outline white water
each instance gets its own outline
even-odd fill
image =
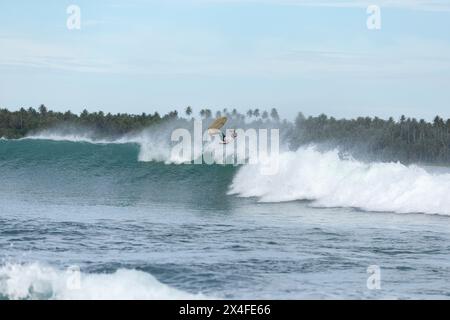
[[[143,299],[147,300],[158,299],[195,299],[206,298],[201,295],[193,295],[168,286],[158,281],[150,274],[136,270],[120,269],[111,274],[87,274],[81,273],[79,277],[74,273],[60,270],[37,263],[31,264],[7,264],[0,267],[0,296],[9,299],[73,299],[77,300],[94,299]]]
[[[276,202],[300,200],[312,200],[312,206],[323,207],[353,207],[368,211],[382,211],[404,213],[424,213],[450,215],[450,174],[433,174],[418,166],[406,166],[399,163],[372,163],[368,164],[353,160],[344,160],[340,159],[337,151],[319,152],[314,147],[302,148],[295,152],[285,152],[280,154],[279,172],[275,175],[260,175],[258,165],[246,165],[241,168],[235,177],[228,193],[246,197],[258,197],[261,202]]]

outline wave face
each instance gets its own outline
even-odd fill
[[[94,139],[89,135],[42,133],[20,141],[4,140],[0,141],[0,161],[4,161],[5,169],[9,167],[24,171],[23,175],[38,175],[38,183],[59,172],[64,172],[66,176],[80,177],[80,172],[86,175],[91,185],[110,184],[110,181],[102,182],[109,176],[122,179],[118,192],[126,185],[130,188],[136,188],[136,193],[146,194],[149,200],[154,200],[157,191],[167,191],[168,195],[158,197],[168,201],[177,201],[169,194],[176,192],[180,199],[200,199],[200,194],[215,194],[211,198],[220,198],[226,193],[244,197],[257,197],[262,202],[279,202],[301,200],[311,201],[311,206],[320,207],[352,207],[367,211],[407,213],[422,213],[450,215],[450,171],[446,169],[440,172],[435,172],[416,165],[406,166],[399,163],[365,163],[350,159],[340,159],[338,151],[321,152],[314,147],[305,147],[293,152],[281,152],[279,160],[279,172],[275,175],[262,175],[263,169],[256,165],[245,165],[237,170],[233,166],[190,165],[164,166],[164,164],[178,164],[188,159],[177,158],[170,154],[170,144],[164,140],[172,128],[164,128],[164,130],[151,130],[113,140]],[[164,181],[164,185],[157,185],[157,181]],[[62,180],[58,176],[52,182]],[[81,187],[74,190],[80,193]],[[212,175],[218,179],[211,180]],[[98,192],[93,189],[91,193]]]
[[[225,160],[228,157],[232,157],[234,153],[216,141],[212,141],[199,145],[197,140],[193,141],[198,145],[192,147],[192,155],[177,154],[171,151],[174,144],[169,139],[172,132],[179,127],[179,123],[175,122],[171,122],[163,125],[155,125],[154,127],[146,129],[140,132],[131,133],[120,137],[107,139],[98,137],[94,132],[87,130],[80,132],[80,130],[71,128],[64,130],[46,130],[26,137],[20,140],[44,140],[58,142],[78,142],[101,145],[110,144],[135,144],[139,146],[139,151],[138,160],[142,162],[153,162],[151,161],[163,162],[167,164],[180,164],[193,161],[198,158],[202,157],[202,146],[204,151],[203,155],[211,155],[213,160],[218,163]],[[192,130],[188,130],[193,134]]]
[[[152,155],[149,148],[144,150],[149,158],[145,161],[141,160],[143,150],[140,144],[134,143],[75,142],[64,139],[52,140],[25,139],[21,140],[0,140],[0,202],[9,198],[12,193],[17,198],[40,203],[45,199],[49,199],[50,203],[64,205],[107,205],[120,206],[131,203],[138,206],[152,207],[157,204],[186,206],[198,208],[212,206],[216,208],[227,207],[229,199],[225,196],[237,168],[232,166],[208,165],[179,165],[165,161],[147,160],[158,158],[159,151]]]
[[[103,145],[108,144],[137,144],[139,147],[139,161],[147,162],[156,161],[170,163],[181,163],[187,159],[171,158],[170,144],[166,137],[170,136],[168,127],[163,129],[148,129],[142,132],[128,135],[117,138],[106,139],[96,137],[95,133],[89,131],[83,132],[79,132],[79,130],[70,130],[61,132],[57,130],[49,130],[40,132],[22,139],[23,140],[45,140],[57,142],[80,142]]]
[[[242,197],[257,197],[263,202],[278,202],[300,200],[312,200],[312,206],[323,207],[353,207],[368,211],[407,213],[424,213],[450,215],[450,174],[446,173],[434,174],[418,166],[406,166],[399,163],[372,163],[368,164],[353,160],[341,160],[337,151],[319,152],[314,147],[302,148],[295,152],[285,152],[280,155],[280,169],[277,175],[271,176],[260,175],[258,166],[247,165],[241,168],[233,180],[229,193],[238,195]]]
[[[175,289],[160,282],[150,274],[136,270],[120,269],[111,274],[80,274],[78,278],[71,278],[74,274],[37,263],[30,264],[8,264],[0,267],[0,299],[42,299],[75,300],[99,300],[134,299],[145,300],[164,299],[169,300],[206,298],[201,295],[194,295]]]

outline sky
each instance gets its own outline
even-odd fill
[[[403,115],[430,120],[437,114],[450,119],[450,0],[390,0],[380,1],[350,0],[131,0],[75,0],[69,1],[57,0],[0,0],[0,108],[16,109],[44,104],[52,110],[80,112],[85,108],[91,111],[142,113],[164,113],[175,109],[181,112],[190,104],[198,114],[201,108],[239,110],[277,108],[282,117],[293,119],[300,110],[306,115],[328,114],[339,118],[360,116],[399,117]],[[382,29],[372,30],[367,28],[368,5],[379,5]],[[77,5],[80,9],[80,29],[69,29],[67,7]]]

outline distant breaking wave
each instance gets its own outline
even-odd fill
[[[19,140],[42,140],[59,141],[78,142],[82,142],[94,144],[118,144],[129,143],[133,142],[132,139],[125,138],[111,139],[106,139],[96,138],[95,135],[90,132],[82,133],[60,133],[56,131],[49,130],[47,131],[43,131],[39,133],[31,135],[24,137]]]
[[[118,138],[108,139],[100,138],[96,138],[92,132],[80,133],[76,132],[64,133],[59,132],[56,130],[47,130],[21,139],[23,140],[45,140],[56,141],[79,142],[94,144],[124,144],[131,143],[138,144],[140,148],[138,159],[140,161],[147,162],[156,161],[168,163],[181,163],[187,159],[183,159],[171,157],[169,142],[167,140],[167,135],[164,135],[161,131],[153,130],[147,130],[143,132],[132,134]]]
[[[233,194],[243,197],[257,197],[262,202],[278,202],[300,200],[310,200],[312,206],[321,207],[353,207],[368,211],[407,213],[424,213],[450,215],[450,174],[442,173],[434,174],[416,165],[406,166],[399,163],[372,163],[368,164],[353,160],[341,160],[337,151],[319,152],[313,147],[306,147],[294,152],[285,152],[280,155],[280,168],[277,175],[269,176],[260,175],[258,166],[245,165],[237,173],[230,188],[229,194]]]
[[[48,130],[20,139],[23,140],[43,140],[56,141],[79,142],[94,144],[125,144],[130,143],[139,145],[139,150],[138,160],[144,162],[149,162],[154,161],[163,162],[167,164],[180,164],[185,162],[192,161],[202,156],[202,146],[198,146],[192,150],[198,153],[190,155],[183,155],[171,154],[172,146],[169,140],[170,134],[175,128],[173,125],[167,124],[156,128],[150,128],[133,134],[129,134],[118,138],[107,139],[103,138],[97,138],[93,132],[79,132],[79,130],[64,132],[60,132],[57,130]],[[206,143],[203,147],[203,151],[216,155],[217,160],[221,154],[219,149],[225,146],[215,143]],[[230,152],[224,156],[232,156],[234,153]]]
[[[76,300],[137,299],[142,300],[167,299],[171,300],[186,299],[204,299],[204,296],[191,294],[184,292],[161,283],[151,275],[141,271],[125,269],[120,269],[110,274],[90,274],[82,273],[80,277],[79,286],[70,286],[69,273],[36,263],[30,264],[7,264],[0,267],[0,299],[41,299]]]

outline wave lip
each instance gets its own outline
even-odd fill
[[[300,200],[310,200],[312,206],[321,207],[353,207],[368,211],[406,213],[421,213],[450,215],[450,174],[433,174],[416,165],[406,166],[399,163],[364,163],[354,160],[341,160],[337,151],[320,152],[314,147],[306,147],[293,152],[280,153],[280,169],[277,175],[260,175],[258,166],[247,165],[241,168],[235,177],[228,193],[244,197],[256,197],[263,202],[278,202]]]
[[[109,300],[126,299],[149,300],[160,299],[167,300],[190,299],[204,299],[205,297],[199,294],[191,294],[171,287],[160,282],[150,274],[141,271],[126,269],[120,269],[111,274],[80,274],[79,286],[73,286],[70,273],[36,263],[30,264],[7,264],[0,267],[0,298],[13,299],[47,299],[70,300]]]
[[[45,131],[40,133],[28,136],[20,139],[21,140],[44,140],[55,141],[78,142],[82,142],[94,144],[120,144],[133,142],[132,140],[124,139],[96,139],[94,135],[90,132],[84,133],[61,133],[49,131]]]

